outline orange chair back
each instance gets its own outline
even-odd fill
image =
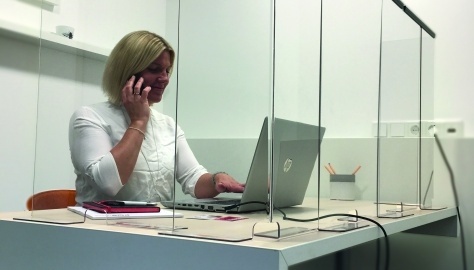
[[[26,204],[28,211],[35,210],[56,209],[61,208],[65,208],[69,206],[73,206],[76,205],[75,197],[76,195],[76,191],[67,189],[62,189],[58,190],[50,190],[37,193],[29,197]]]

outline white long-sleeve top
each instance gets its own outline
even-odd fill
[[[127,183],[123,186],[113,155],[109,152],[122,138],[130,123],[130,119],[123,106],[117,106],[107,102],[82,107],[75,111],[70,119],[69,132],[69,142],[72,162],[77,176],[76,181],[76,201],[80,204],[85,201],[94,201],[110,199],[123,200],[158,201],[172,199],[174,180],[175,144],[175,123],[173,119],[152,109],[138,159],[134,169]],[[195,197],[194,190],[197,181],[207,170],[198,163],[185,138],[183,131],[178,127],[176,136],[177,140],[177,181],[181,184],[183,192]]]

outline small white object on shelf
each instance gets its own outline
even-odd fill
[[[41,46],[72,54],[74,54],[88,58],[105,62],[111,50],[101,47],[96,46],[76,40],[72,40],[59,35],[54,32],[44,31],[30,27],[17,24],[0,19],[0,36],[4,36],[9,38],[13,38],[20,41],[34,44],[38,44],[41,37]]]
[[[57,26],[56,27],[56,33],[65,37],[70,38],[68,39],[73,39],[74,33],[74,28],[70,26],[64,25],[59,25]]]

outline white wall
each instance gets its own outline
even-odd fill
[[[177,82],[179,91],[177,121],[184,130],[188,138],[253,138],[257,137],[264,118],[268,114],[271,79],[271,22],[270,1],[255,1],[251,0],[231,1],[207,0],[182,0],[179,29],[176,21],[170,22],[169,28],[179,30],[179,45],[178,49],[177,75]],[[169,114],[174,114],[171,92],[165,101],[165,111]]]
[[[471,34],[474,26],[474,18],[470,15],[470,11],[474,9],[474,2],[465,0],[456,0],[448,2],[440,0],[407,0],[402,1],[436,33],[435,54],[435,114],[437,120],[463,120],[465,125],[464,131],[466,137],[474,137],[474,108],[468,100],[473,99],[472,87],[474,80],[472,73],[474,62],[474,54],[472,50],[474,43],[474,38]]]

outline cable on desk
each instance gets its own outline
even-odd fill
[[[466,270],[467,268],[467,264],[465,250],[465,245],[464,232],[459,209],[459,203],[457,191],[455,183],[455,180],[453,171],[450,165],[441,143],[436,133],[434,133],[434,137],[437,145],[438,147],[443,160],[448,170],[450,177],[451,185],[453,190],[455,203],[458,216],[460,230],[461,246],[462,259],[463,265],[463,269]]]
[[[274,205],[274,209],[280,212],[283,216],[283,220],[287,220],[297,222],[308,222],[320,220],[326,218],[339,216],[343,216],[356,218],[365,220],[373,223],[377,225],[383,232],[386,243],[386,254],[385,269],[389,270],[390,252],[390,248],[389,243],[388,236],[385,230],[381,224],[374,220],[366,217],[357,215],[349,214],[332,214],[321,216],[316,218],[308,219],[299,219],[287,217],[286,213],[279,208]],[[224,208],[226,211],[243,205],[250,204],[261,204],[266,205],[267,210],[266,208],[267,214],[269,206],[267,202],[257,201],[251,201],[249,202],[236,204],[228,206]],[[380,255],[379,248],[377,248],[377,267],[379,264],[379,259]]]
[[[259,204],[267,206],[265,210],[268,215],[269,211],[269,204],[268,202],[258,201],[250,201],[245,203],[240,203],[232,205],[225,207],[224,208],[225,211],[227,211],[238,207],[243,205],[252,204]],[[276,210],[280,212],[283,216],[286,216],[286,214],[279,208],[275,206],[274,205],[274,210]]]
[[[342,216],[351,217],[365,220],[373,223],[377,225],[382,231],[383,232],[386,243],[386,254],[385,269],[389,270],[390,254],[390,248],[389,243],[388,236],[385,230],[381,224],[374,220],[363,216],[348,214],[331,214],[309,219],[301,219],[291,218],[287,217],[285,213],[284,212],[280,210],[283,214],[283,219],[286,220],[298,222],[307,222],[316,221],[327,218],[331,217]],[[377,253],[378,254],[379,254],[379,248]],[[377,257],[378,260],[378,255]]]
[[[266,202],[258,201],[250,201],[248,202],[235,204],[228,206],[224,207],[225,212],[226,211],[239,207],[243,205],[252,204],[258,204],[267,205],[268,208],[268,204]]]
[[[428,192],[432,183],[434,172],[434,170],[432,170],[428,185],[426,189],[422,203],[422,207],[423,206],[425,205]]]

